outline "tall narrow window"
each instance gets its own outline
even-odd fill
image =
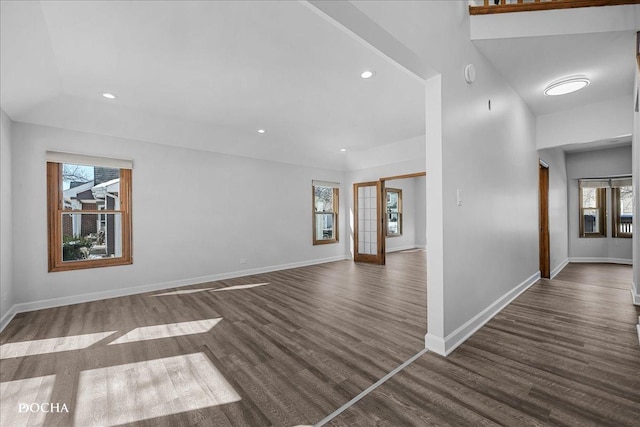
[[[127,161],[53,152],[47,152],[48,224],[49,271],[53,272],[128,264],[132,264],[131,244],[131,162]]]
[[[400,189],[387,188],[385,191],[386,195],[386,213],[387,217],[386,226],[386,237],[402,236],[402,190]]]
[[[613,237],[624,238],[632,238],[633,199],[631,178],[614,178],[611,180],[612,192],[612,207]]]
[[[606,223],[605,219],[606,211],[606,189],[609,185],[608,180],[604,181],[588,180],[580,180],[580,237],[606,237]]]
[[[339,183],[335,183],[318,181],[313,181],[312,191],[313,197],[313,245],[332,243],[338,242]]]

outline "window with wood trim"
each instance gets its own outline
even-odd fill
[[[620,238],[632,238],[633,201],[632,187],[631,178],[615,178],[611,180],[612,194],[612,223],[613,237]]]
[[[594,181],[580,181],[579,198],[580,196],[580,237],[606,237],[606,187],[602,186],[598,183]]]
[[[50,272],[132,264],[131,244],[131,217],[132,173],[130,162],[70,154],[47,152],[48,223],[48,263]],[[123,165],[130,167],[117,167]]]
[[[339,184],[335,183],[318,181],[313,181],[312,189],[313,205],[313,245],[335,243],[339,241],[339,235],[338,231],[339,227],[338,215],[339,209]]]
[[[385,190],[386,198],[386,237],[392,237],[401,236],[402,234],[403,221],[402,204],[402,189],[387,188]]]

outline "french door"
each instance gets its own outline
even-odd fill
[[[373,182],[354,183],[354,261],[359,262],[368,262],[383,265],[385,264],[385,255],[384,218],[383,205],[384,181],[371,181]]]

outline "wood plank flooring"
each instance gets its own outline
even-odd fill
[[[640,309],[632,305],[629,292],[632,269],[628,266],[597,264],[570,264],[553,280],[541,280],[520,296],[447,358],[428,353],[330,422],[331,426],[458,426],[495,425],[518,426],[530,425],[577,426],[640,426],[640,348],[635,327]]]
[[[0,425],[90,426],[95,425],[156,426],[288,426],[315,424],[423,348],[426,329],[425,251],[389,254],[386,267],[339,262],[20,314],[0,335]],[[429,352],[330,422],[333,426],[492,425],[640,426],[640,351],[635,328],[640,310],[630,303],[631,268],[627,266],[569,264],[555,280],[543,280],[531,287],[446,359]],[[19,413],[19,403],[66,403],[69,413]]]
[[[426,264],[424,251],[388,255],[387,267],[357,264],[344,261],[162,291],[19,314],[0,335],[0,426],[34,425],[68,426],[113,425],[174,426],[289,426],[313,424],[329,414],[423,348],[426,329]],[[69,413],[19,413],[19,403],[66,403]]]

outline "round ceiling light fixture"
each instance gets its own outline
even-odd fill
[[[114,94],[110,93],[102,93],[102,96],[105,98],[113,100],[117,98]]]
[[[345,152],[348,150],[345,148],[341,148],[340,150],[341,152]]]
[[[552,83],[547,86],[544,91],[544,94],[548,96],[555,96],[567,94],[577,91],[584,88],[590,84],[590,80],[586,77],[582,76],[574,76],[572,77],[564,78],[558,81]]]
[[[266,132],[266,130],[264,129],[258,129],[258,130],[257,132],[261,134],[267,133]]]
[[[366,70],[362,72],[360,76],[364,79],[369,79],[375,76],[375,72],[371,70]]]

